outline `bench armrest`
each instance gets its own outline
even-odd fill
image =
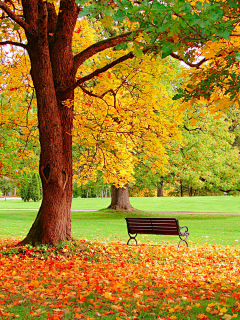
[[[186,230],[184,231],[185,232],[183,233],[188,232],[188,227],[186,226],[182,226],[184,227],[178,227],[181,229],[186,228]]]
[[[184,226],[183,227],[179,227],[180,234],[179,235],[182,240],[182,237],[185,237],[185,241],[189,235],[188,228],[189,227]],[[186,229],[181,231],[181,229],[184,229],[184,228]]]

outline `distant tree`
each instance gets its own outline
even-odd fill
[[[175,181],[181,195],[188,190],[189,196],[195,195],[197,191],[205,189],[212,191],[220,191],[224,192],[235,191],[239,189],[240,173],[239,149],[235,146],[236,135],[232,130],[233,122],[230,116],[221,113],[221,117],[218,119],[210,113],[201,113],[200,111],[186,114],[186,118],[182,129],[183,139],[181,144],[177,143],[173,146],[172,150],[169,154],[172,174],[175,176]]]
[[[153,157],[154,161],[149,169],[155,173],[160,170],[164,172],[168,161],[166,149],[172,139],[179,140],[178,124],[182,122],[182,112],[180,104],[172,101],[175,85],[181,71],[181,67],[178,62],[170,58],[165,60],[151,56],[145,56],[140,61],[133,59],[125,63],[106,75],[101,75],[101,82],[96,82],[90,97],[79,100],[75,99],[77,103],[74,124],[73,137],[75,154],[74,163],[75,179],[80,183],[90,179],[95,180],[97,171],[102,170],[104,182],[112,184],[111,190],[112,200],[109,208],[117,210],[134,210],[129,201],[129,183],[134,182],[133,171],[138,167],[140,162],[144,163]]]
[[[1,192],[3,192],[5,199],[6,202],[6,197],[9,192],[10,192],[13,187],[13,184],[10,179],[6,177],[2,177],[1,179],[0,177],[0,188]]]

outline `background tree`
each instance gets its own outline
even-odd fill
[[[88,104],[80,100],[76,108],[74,131],[74,143],[79,152],[74,160],[75,177],[80,183],[97,177],[97,171],[102,171],[104,181],[112,184],[111,190],[112,200],[109,208],[120,210],[133,210],[129,201],[128,184],[134,180],[133,173],[135,167],[139,165],[140,161],[146,162],[149,158],[154,157],[151,170],[164,172],[167,162],[166,147],[172,139],[180,139],[177,128],[182,118],[182,112],[178,109],[180,105],[172,103],[171,94],[166,87],[172,87],[176,77],[180,72],[179,63],[171,60],[163,61],[159,58],[148,57],[144,56],[140,61],[134,59],[114,68],[111,73],[101,77],[101,82],[96,82],[92,91],[84,90],[89,97]],[[105,96],[100,92],[109,92]]]
[[[14,186],[12,182],[9,178],[5,177],[1,177],[0,180],[0,189],[3,194],[5,198],[5,202],[6,200],[6,198],[8,194],[13,188]]]
[[[195,114],[191,113],[187,115],[183,128],[183,139],[181,144],[175,145],[175,150],[173,149],[170,154],[170,162],[173,174],[177,179],[179,183],[179,188],[183,190],[183,186],[187,187],[190,196],[202,189],[213,190],[229,191],[239,189],[240,173],[239,174],[240,167],[239,150],[234,145],[236,137],[231,131],[232,120],[226,115],[221,115],[221,119],[217,119],[211,114],[203,114],[198,110]]]

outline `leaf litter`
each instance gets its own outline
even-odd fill
[[[150,243],[136,246],[129,246],[121,242],[80,241],[69,243],[56,247],[44,246],[34,247],[30,246],[16,247],[16,242],[7,240],[0,243],[0,319],[16,318],[25,319],[100,319],[154,319],[158,320],[193,319],[240,319],[240,262],[239,247],[235,246],[203,245],[192,245],[188,248],[184,247],[179,248],[175,245],[165,242],[158,245]]]

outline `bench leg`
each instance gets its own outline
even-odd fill
[[[133,237],[130,233],[129,235],[130,239],[128,240],[127,245],[129,244],[130,240],[134,239],[136,243],[137,246],[137,238],[136,240],[137,235],[136,233]]]
[[[188,244],[186,240],[185,239],[181,239],[179,242],[178,247],[180,247],[181,242],[185,242],[188,248]]]

